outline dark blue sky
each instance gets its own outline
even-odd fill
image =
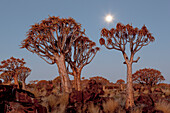
[[[133,72],[139,69],[144,68],[153,68],[161,71],[166,80],[165,82],[170,83],[170,35],[169,37],[170,29],[170,1],[168,0],[160,1],[162,0],[142,0],[140,1],[134,0],[81,0],[0,0],[0,5],[0,61],[10,58],[12,56],[19,58],[24,58],[27,63],[27,66],[31,68],[33,73],[28,77],[27,82],[31,80],[39,80],[43,79],[47,80],[51,80],[58,76],[57,66],[48,64],[36,55],[31,53],[25,49],[19,49],[20,42],[26,38],[26,33],[29,29],[31,25],[37,23],[43,19],[48,18],[48,15],[53,16],[58,16],[66,18],[70,17],[74,18],[77,22],[82,24],[82,28],[85,28],[87,36],[92,40],[96,42],[97,46],[101,47],[101,50],[97,54],[95,58],[92,63],[83,68],[82,76],[86,78],[94,76],[102,76],[113,82],[119,79],[126,79],[126,67],[123,63],[124,61],[121,52],[114,50],[108,50],[103,47],[99,45],[100,32],[103,27],[109,28],[115,27],[116,23],[120,22],[124,24],[131,24],[135,27],[141,27],[145,24],[149,30],[155,38],[155,42],[143,48],[136,54],[135,59],[139,56],[141,57],[138,63],[133,65]],[[109,13],[115,16],[116,20],[112,23],[109,24],[104,21],[104,17]]]

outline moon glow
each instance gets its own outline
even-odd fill
[[[108,14],[107,16],[106,14],[105,21],[109,23],[113,21],[114,19],[114,17],[112,15]]]

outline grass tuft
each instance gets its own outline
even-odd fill
[[[165,113],[170,113],[170,103],[167,103],[169,102],[159,100],[155,105],[155,109],[158,110],[160,110],[164,112]]]
[[[118,102],[111,99],[110,99],[101,105],[103,105],[103,108],[104,112],[108,113],[112,112],[111,113],[115,111],[116,109],[116,107],[117,109],[119,105]]]

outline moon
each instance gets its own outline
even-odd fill
[[[109,15],[106,15],[105,20],[106,22],[111,23],[114,19],[114,18],[111,14],[107,14]]]

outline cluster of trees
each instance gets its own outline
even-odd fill
[[[80,85],[81,73],[83,67],[90,63],[92,61],[96,54],[99,49],[96,45],[95,42],[91,41],[85,34],[85,29],[83,32],[81,29],[81,25],[75,22],[75,20],[71,18],[66,19],[64,18],[54,17],[54,16],[41,21],[40,23],[33,25],[32,26],[30,30],[28,32],[27,37],[22,43],[22,47],[20,48],[25,48],[29,51],[35,53],[41,58],[50,64],[57,64],[58,68],[59,74],[60,75],[63,89],[63,92],[68,92],[68,93],[72,91],[72,88],[69,77],[69,74],[74,76],[76,90],[80,91],[81,89]]]
[[[61,18],[53,16],[41,21],[41,22],[31,26],[27,34],[27,38],[21,42],[21,48],[25,48],[29,51],[36,54],[45,61],[49,64],[57,64],[58,70],[60,76],[63,92],[71,93],[72,89],[72,86],[70,81],[69,76],[70,75],[74,76],[74,86],[75,90],[81,91],[81,72],[84,66],[85,66],[91,62],[100,48],[95,46],[97,45],[85,35],[85,30],[81,30],[81,24],[79,24],[72,18]],[[101,45],[104,45],[108,49],[113,49],[117,50],[121,52],[125,61],[124,64],[128,65],[127,66],[127,86],[126,90],[127,94],[126,107],[127,108],[134,106],[133,91],[133,81],[139,81],[146,80],[146,78],[142,78],[143,75],[141,70],[132,75],[132,64],[137,63],[140,58],[139,56],[135,61],[134,56],[142,47],[146,46],[155,40],[155,39],[152,35],[148,30],[145,25],[141,29],[133,28],[130,24],[125,25],[118,23],[116,27],[109,30],[104,27],[101,31],[101,37],[99,41]],[[8,74],[6,70],[1,70],[5,74],[12,75],[7,78],[11,81],[12,77],[17,84],[18,77],[19,73],[23,72],[22,76],[25,75],[26,71],[16,71]],[[4,60],[0,69],[6,68],[8,70],[13,70]],[[16,66],[16,70],[17,69],[25,64],[22,59],[20,62],[21,64],[15,65],[17,64],[9,64]],[[116,82],[121,85],[125,81],[121,80]],[[129,50],[130,51],[130,55],[127,54]],[[30,73],[30,70],[27,70],[27,73]],[[23,80],[24,80],[24,77],[19,77]],[[98,79],[97,77],[92,79]],[[148,76],[152,76],[151,74]],[[3,76],[3,74],[0,75]]]
[[[31,69],[25,66],[26,62],[25,63],[23,58],[21,59],[12,57],[6,60],[4,60],[1,62],[0,69],[1,75],[0,73],[0,78],[3,79],[5,84],[11,84],[11,83],[14,79],[15,86],[16,84],[19,89],[19,82],[17,81],[21,81],[22,83],[22,88],[25,89],[25,82],[26,78],[30,75]]]

